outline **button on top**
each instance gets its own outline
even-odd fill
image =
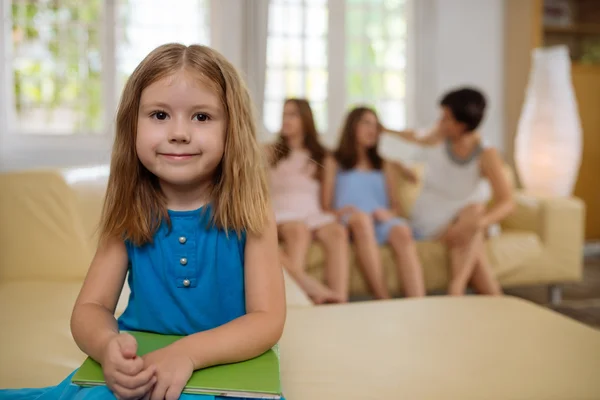
[[[180,264],[182,265],[186,265],[187,263],[187,258],[181,258],[180,260]]]
[[[189,287],[190,285],[190,281],[188,279],[184,279],[186,280],[183,280],[183,283],[184,287]]]
[[[187,240],[186,237],[182,236],[180,237],[178,238],[180,239],[178,239],[181,244],[185,244]]]

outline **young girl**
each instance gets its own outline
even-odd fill
[[[426,137],[417,137],[413,131],[390,131],[406,139],[430,147],[427,157],[427,164],[422,190],[414,206],[411,217],[413,227],[424,237],[440,240],[448,246],[450,253],[452,279],[449,288],[449,295],[463,295],[469,282],[481,294],[500,295],[502,290],[492,271],[485,252],[485,238],[489,228],[503,219],[511,212],[513,206],[511,189],[503,168],[503,163],[496,150],[485,145],[480,135],[476,131],[484,116],[486,102],[483,94],[474,89],[464,88],[447,93],[441,100],[441,118],[437,128]],[[485,204],[490,200],[488,182],[492,189],[493,206],[486,210]]]
[[[157,48],[142,61],[127,82],[120,104],[110,174],[101,225],[101,241],[73,310],[71,325],[72,334],[79,347],[102,365],[107,387],[81,388],[70,383],[71,375],[55,388],[0,391],[1,399],[153,399],[204,398],[180,394],[194,370],[255,357],[272,347],[282,334],[285,316],[285,304],[282,271],[278,262],[276,227],[269,203],[266,171],[257,141],[250,99],[245,86],[233,66],[218,53],[206,47],[169,44]],[[120,331],[145,331],[186,336],[176,343],[142,357],[136,357],[137,344],[133,337]],[[113,315],[127,272],[131,293],[126,310],[117,321]]]
[[[269,150],[272,162],[271,177],[271,191],[279,233],[283,246],[283,264],[288,270],[290,274],[316,304],[346,302],[348,297],[348,255],[349,245],[345,227],[337,222],[334,214],[325,213],[321,207],[322,199],[321,185],[323,176],[323,164],[330,156],[319,142],[312,111],[308,102],[303,99],[287,99],[284,105],[283,122],[280,136],[276,144],[271,146]],[[306,273],[305,269],[306,257],[313,235],[323,246],[326,258],[325,273],[326,286]]]
[[[410,228],[406,220],[398,216],[403,214],[396,196],[397,190],[394,166],[380,157],[377,148],[380,132],[380,125],[375,111],[362,107],[351,111],[347,117],[342,131],[340,144],[335,154],[335,160],[327,160],[326,165],[324,200],[326,209],[334,209],[341,220],[349,226],[360,263],[368,284],[376,298],[384,299],[390,296],[384,280],[378,245],[388,243],[394,251],[398,273],[404,286],[405,295],[410,297],[425,296],[425,290],[421,267]],[[416,176],[408,169],[399,164],[403,174],[410,180],[414,180]]]

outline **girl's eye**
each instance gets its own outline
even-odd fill
[[[206,122],[209,118],[209,116],[205,114],[201,113],[199,113],[194,116],[194,119],[200,122]]]
[[[166,112],[160,111],[155,111],[151,116],[159,120],[165,120],[168,116]]]

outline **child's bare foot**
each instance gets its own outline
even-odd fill
[[[307,294],[316,305],[325,304],[342,303],[343,301],[342,297],[317,280],[311,277],[307,277],[304,287]]]

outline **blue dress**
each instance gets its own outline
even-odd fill
[[[334,204],[335,209],[339,209],[345,206],[353,206],[366,213],[371,215],[378,208],[390,209],[390,204],[384,175],[382,170],[365,170],[352,169],[339,171],[336,177],[336,182]],[[408,221],[403,218],[395,217],[383,222],[375,222],[375,232],[377,243],[381,245],[388,241],[389,233],[393,226],[400,225],[408,225]],[[343,218],[343,222],[347,223],[349,216]]]
[[[171,230],[166,224],[162,224],[151,243],[138,247],[126,242],[129,259],[129,273],[128,282],[131,292],[127,308],[118,320],[120,330],[134,330],[176,335],[187,335],[217,327],[233,320],[245,314],[244,264],[245,234],[238,237],[235,232],[225,232],[209,225],[210,215],[210,204],[200,209],[192,211],[169,211]],[[81,388],[71,383],[72,374],[57,386],[39,389],[0,390],[0,399],[5,400],[75,400],[79,399],[92,400],[96,399],[103,400],[116,399],[107,387]],[[208,400],[216,398],[212,396],[183,394],[179,399]]]

